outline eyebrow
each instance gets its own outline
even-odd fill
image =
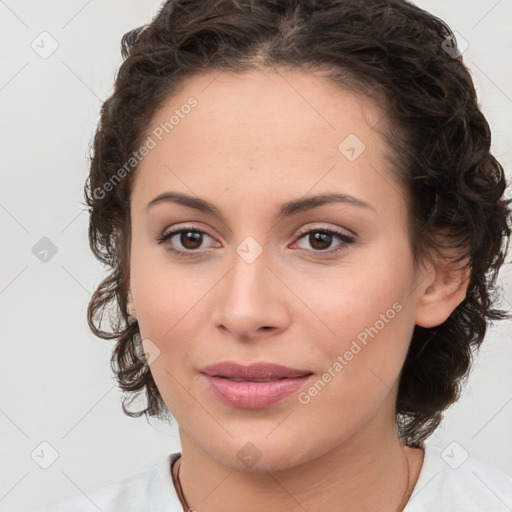
[[[339,193],[330,193],[317,195],[290,201],[281,205],[278,216],[290,217],[290,216],[328,204],[337,203],[342,203],[374,211],[376,210],[368,203],[351,195]],[[222,211],[218,209],[215,205],[203,199],[181,193],[168,191],[161,194],[156,197],[149,202],[147,208],[148,210],[158,204],[165,202],[171,202],[195,209],[204,213],[223,218]]]

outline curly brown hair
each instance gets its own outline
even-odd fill
[[[489,323],[512,316],[505,310],[493,308],[499,299],[497,277],[507,253],[510,235],[510,201],[505,199],[506,180],[502,166],[490,152],[491,137],[489,126],[478,105],[474,85],[449,27],[435,16],[403,0],[214,0],[167,0],[149,24],[134,29],[124,35],[121,43],[123,62],[118,71],[112,95],[104,102],[92,150],[90,173],[84,191],[90,215],[89,240],[94,255],[110,270],[93,294],[87,312],[89,327],[100,338],[117,340],[110,363],[120,387],[126,393],[122,410],[131,417],[170,417],[146,362],[140,356],[140,327],[127,313],[131,229],[130,212],[130,191],[137,165],[137,151],[154,114],[190,75],[212,70],[240,72],[260,67],[290,66],[301,69],[331,69],[327,76],[342,87],[367,95],[388,112],[381,133],[388,143],[397,179],[406,187],[409,216],[408,230],[415,266],[434,253],[471,268],[466,297],[442,324],[429,329],[416,325],[401,375],[396,404],[398,433],[407,445],[418,446],[440,423],[443,411],[459,398],[461,386],[471,367],[474,349],[480,346]],[[128,411],[125,403],[145,391],[148,406],[137,412]],[[101,328],[104,312],[110,304],[116,306],[107,331]]]

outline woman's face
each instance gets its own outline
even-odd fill
[[[404,192],[392,176],[385,145],[376,127],[386,114],[367,99],[353,95],[320,77],[283,69],[279,72],[251,72],[239,75],[214,72],[191,78],[154,118],[146,140],[148,152],[138,167],[131,198],[132,237],[130,271],[132,314],[138,319],[152,374],[166,404],[179,425],[183,445],[195,446],[227,467],[256,470],[285,469],[325,454],[351,442],[378,439],[382,432],[394,432],[397,383],[417,317],[426,274],[415,273],[406,229],[407,215]],[[204,375],[204,367],[225,361],[239,364],[272,363],[299,370],[307,376],[270,383],[251,383]],[[185,196],[212,211],[166,199],[147,205],[159,195],[168,192]],[[311,201],[313,197],[337,194],[343,200]],[[159,244],[157,239],[177,229],[186,229]],[[219,385],[224,391],[212,392]]]

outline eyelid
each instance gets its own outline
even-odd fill
[[[298,235],[302,235],[309,232],[314,231],[320,231],[335,232],[348,238],[357,238],[356,233],[346,228],[332,227],[324,225],[319,226],[315,225],[308,224],[298,230]]]

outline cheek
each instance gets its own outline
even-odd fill
[[[383,405],[394,399],[394,391],[405,359],[412,330],[407,311],[399,301],[391,303],[385,298],[369,295],[367,301],[358,301],[354,304],[347,303],[346,309],[338,313],[335,324],[336,336],[325,336],[315,338],[323,347],[315,346],[317,361],[319,357],[318,349],[322,350],[321,358],[324,363],[318,379],[301,397],[301,403],[306,404],[305,411],[311,406],[319,411],[329,410],[332,424],[343,424],[349,430],[367,422]]]
[[[402,309],[400,289],[393,280],[385,277],[367,272],[359,272],[354,268],[346,272],[340,273],[338,277],[334,274],[323,280],[315,280],[303,285],[299,295],[307,298],[305,302],[307,309],[303,322],[311,327],[304,327],[308,329],[314,328],[325,336],[330,335],[334,338],[347,341],[357,338],[364,342],[366,329],[376,326],[378,331],[386,331],[390,325],[396,324],[400,316],[397,310]]]
[[[168,339],[172,339],[173,333],[188,314],[193,314],[195,305],[204,294],[203,290],[205,285],[198,272],[194,271],[193,265],[179,265],[172,263],[164,248],[159,246],[153,247],[151,242],[136,241],[132,246],[131,273],[130,279],[132,292],[136,301],[137,317],[143,338],[153,338],[162,342]]]
[[[134,287],[137,293],[137,315],[142,340],[150,340],[150,345],[159,356],[151,362],[150,369],[156,384],[168,408],[180,416],[195,406],[187,391],[193,373],[190,366],[194,358],[198,341],[205,338],[203,331],[207,325],[208,309],[211,304],[208,290],[212,287],[204,275],[200,280],[192,266],[181,268],[167,264],[159,267],[155,265],[146,271],[139,267]]]
[[[411,307],[407,303],[406,285],[404,281],[408,276],[407,268],[403,268],[401,273],[390,265],[386,276],[381,272],[353,272],[343,276],[343,280],[331,280],[322,287],[311,288],[307,294],[309,308],[316,313],[313,321],[308,317],[304,319],[305,330],[309,333],[308,338],[315,341],[313,350],[322,350],[325,369],[331,376],[325,374],[326,381],[332,378],[337,384],[327,386],[347,394],[345,398],[351,400],[349,395],[354,396],[371,393],[375,385],[390,389],[399,375],[406,355],[414,326]]]

